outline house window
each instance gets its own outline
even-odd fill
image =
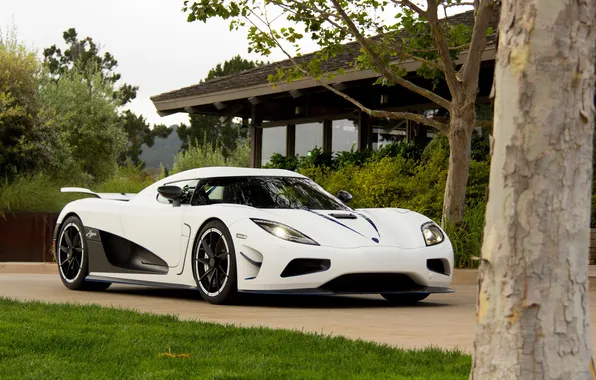
[[[372,149],[375,150],[381,149],[382,147],[407,138],[407,134],[406,129],[407,125],[407,121],[403,120],[379,120],[377,119],[373,125],[372,130]]]
[[[268,163],[272,155],[276,153],[286,156],[286,126],[282,126],[278,127],[263,128],[262,140],[261,161],[261,167]]]
[[[356,151],[358,148],[358,130],[357,123],[350,120],[345,119],[343,120],[334,120],[332,123],[332,151],[335,152],[348,151],[352,149],[353,146]]]
[[[312,123],[302,124],[296,125],[295,130],[295,153],[301,156],[304,156],[315,147],[323,148],[323,122],[319,123]]]

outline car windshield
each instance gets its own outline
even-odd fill
[[[342,203],[324,192],[319,186],[309,179],[292,177],[264,177],[221,177],[208,179],[201,181],[201,185],[196,189],[193,201],[193,205],[203,205],[225,203],[239,204],[257,208],[286,209],[345,210],[350,209]]]

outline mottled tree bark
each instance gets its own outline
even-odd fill
[[[581,379],[596,378],[592,358],[592,344],[588,310],[588,261],[594,105],[594,78],[596,27],[595,23],[596,7],[594,0],[503,0],[499,30],[499,43],[495,73],[495,112],[494,141],[479,287],[472,379]]]

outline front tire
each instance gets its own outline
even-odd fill
[[[427,298],[431,293],[418,293],[402,294],[386,293],[382,293],[381,296],[392,303],[402,305],[408,305],[415,304]]]
[[[60,277],[63,283],[68,289],[75,290],[80,290],[99,291],[107,289],[112,284],[107,282],[92,282],[84,280],[88,273],[88,260],[87,243],[82,222],[77,216],[71,216],[63,221],[59,235],[56,244],[56,259]]]
[[[192,260],[193,275],[199,291],[203,299],[208,302],[214,304],[229,304],[233,302],[237,295],[237,274],[234,244],[230,233],[224,223],[218,220],[208,222],[199,232],[196,245],[193,253]]]

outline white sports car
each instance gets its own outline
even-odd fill
[[[432,293],[453,292],[448,287],[452,280],[453,266],[453,248],[444,231],[427,217],[409,210],[393,208],[371,209],[353,209],[347,206],[352,195],[341,190],[336,198],[305,176],[286,170],[213,167],[185,171],[158,181],[136,194],[95,193],[83,188],[63,188],[62,192],[83,192],[97,197],[77,200],[66,205],[59,216],[54,235],[54,251],[61,279],[68,289],[105,290],[112,283],[120,283],[192,288],[198,290],[203,298],[212,303],[230,303],[240,293],[333,294],[380,294],[390,301],[408,303],[420,301]]]

